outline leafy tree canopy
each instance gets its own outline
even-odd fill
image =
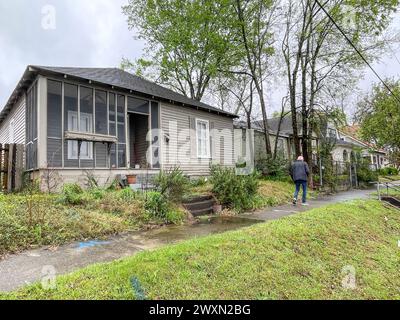
[[[133,63],[125,60],[124,66],[132,67],[139,73],[145,70],[153,72],[154,79],[168,85],[179,92],[193,99],[201,100],[211,81],[217,76],[219,69],[227,69],[240,58],[236,51],[229,24],[231,9],[231,0],[129,0],[129,4],[123,7],[123,11],[128,18],[128,23],[130,28],[138,31],[139,37],[145,40],[148,46],[146,51],[147,55],[146,59],[140,59]]]
[[[396,96],[392,95],[383,85],[378,85],[374,86],[372,93],[366,96],[358,105],[357,115],[356,117],[361,126],[361,134],[364,139],[372,142],[381,147],[386,146],[398,149],[400,148],[400,137],[399,133],[400,123],[400,104],[396,97],[400,97],[400,81],[386,80],[392,90]]]

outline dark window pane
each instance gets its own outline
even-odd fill
[[[118,142],[120,143],[124,143],[126,142],[125,123],[125,97],[121,95],[118,95],[117,109],[117,113],[118,137]]]
[[[112,144],[110,151],[110,160],[111,164],[110,164],[113,169],[117,168],[117,163],[116,148],[116,144]]]
[[[54,138],[62,138],[62,83],[50,80],[48,80],[47,86],[48,92],[47,99],[47,128],[48,132],[47,136]]]
[[[101,134],[107,134],[107,93],[103,91],[96,90],[95,101],[96,105],[95,106],[95,127],[96,133]]]
[[[93,90],[89,88],[84,87],[80,87],[80,119],[79,130],[82,132],[93,132]]]
[[[49,167],[53,167],[55,168],[62,167],[62,139],[56,139],[48,138],[47,143],[47,163]]]
[[[71,118],[73,115],[77,117],[78,105],[78,87],[74,85],[68,84],[66,83],[64,86],[64,129],[65,131],[70,130],[72,130],[74,126],[71,122]],[[69,126],[68,122],[70,118],[70,124]],[[78,131],[78,128],[74,129]],[[77,122],[76,125],[77,127]]]
[[[96,155],[96,168],[107,168],[107,144],[103,143],[95,143]]]
[[[109,95],[109,135],[116,136],[116,104],[115,102],[116,98],[115,94],[111,93]]]
[[[118,167],[121,168],[125,168],[126,166],[126,145],[122,144],[119,144],[118,147]]]
[[[140,113],[149,114],[149,101],[135,98],[131,97],[128,97],[128,104],[127,109],[128,107],[128,112],[135,112]]]
[[[152,140],[152,160],[153,168],[160,168],[159,149],[160,144],[159,129],[159,108],[158,103],[152,101],[151,106],[151,118]]]

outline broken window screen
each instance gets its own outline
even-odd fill
[[[98,90],[96,90],[95,99],[95,130],[97,134],[108,134],[107,121],[107,92]]]
[[[114,93],[110,93],[109,96],[109,135],[116,136],[116,96]]]
[[[62,83],[57,81],[48,80],[47,85],[48,94],[47,95],[47,162],[50,167],[62,167]]]
[[[128,107],[128,112],[138,113],[149,114],[149,101],[135,98],[131,97],[128,97],[128,104],[127,109]]]

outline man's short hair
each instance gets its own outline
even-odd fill
[[[304,161],[304,157],[302,156],[300,156],[296,159],[299,161]]]

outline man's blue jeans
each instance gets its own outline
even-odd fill
[[[300,189],[301,185],[303,190],[302,201],[304,203],[306,203],[307,199],[307,181],[306,181],[298,180],[300,181],[295,181],[296,188],[295,192],[294,197],[296,200],[296,202],[300,191]]]

